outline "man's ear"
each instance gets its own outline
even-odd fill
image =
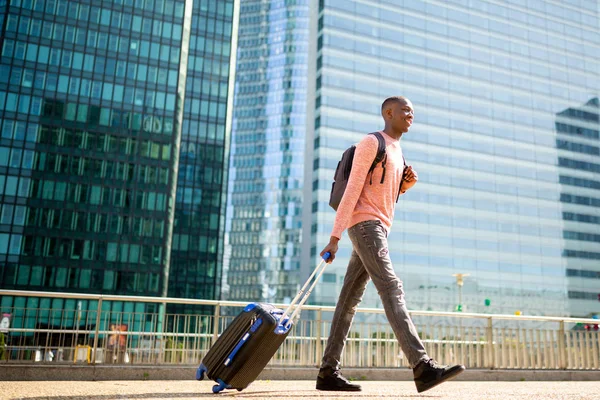
[[[393,115],[392,113],[392,109],[388,107],[383,110],[382,111],[382,117],[387,120],[390,119],[392,119]]]

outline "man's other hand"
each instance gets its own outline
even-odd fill
[[[418,179],[418,175],[415,170],[413,170],[412,166],[407,166],[406,169],[404,177],[404,181],[402,183],[401,191],[404,192],[408,190],[414,186],[417,183]]]

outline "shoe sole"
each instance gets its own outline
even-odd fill
[[[418,394],[419,393],[421,393],[431,389],[441,384],[454,378],[464,372],[466,368],[463,365],[462,368],[457,369],[457,370],[441,379],[422,386],[421,388],[417,387]]]
[[[321,387],[321,388],[317,386],[316,389],[322,391],[344,391],[348,392],[349,391],[354,392],[361,391],[363,390],[359,387],[360,388],[325,388]]]

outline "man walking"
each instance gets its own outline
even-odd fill
[[[385,128],[380,132],[385,140],[386,152],[385,165],[378,164],[373,171],[369,172],[378,150],[378,139],[373,135],[366,135],[356,147],[349,179],[341,202],[338,208],[329,244],[321,251],[321,257],[327,252],[332,253],[327,262],[332,262],[338,249],[338,243],[344,230],[348,227],[348,235],[352,242],[353,249],[332,322],[330,334],[315,387],[320,390],[347,391],[361,391],[360,386],[349,382],[340,372],[340,359],[351,324],[368,282],[371,278],[381,298],[388,320],[404,353],[413,369],[415,382],[418,392],[422,392],[458,375],[466,368],[461,365],[448,367],[439,365],[427,355],[406,307],[402,283],[395,273],[389,255],[387,237],[394,218],[394,212],[398,191],[403,194],[417,183],[418,176],[411,166],[404,165],[400,141],[401,136],[409,130],[414,120],[413,104],[405,97],[397,96],[386,99],[383,103],[381,112],[385,122]]]

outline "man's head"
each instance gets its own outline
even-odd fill
[[[386,99],[382,104],[381,114],[385,122],[386,129],[390,129],[394,132],[401,134],[407,132],[412,124],[414,119],[414,111],[413,106],[410,100],[402,96],[394,96]]]

